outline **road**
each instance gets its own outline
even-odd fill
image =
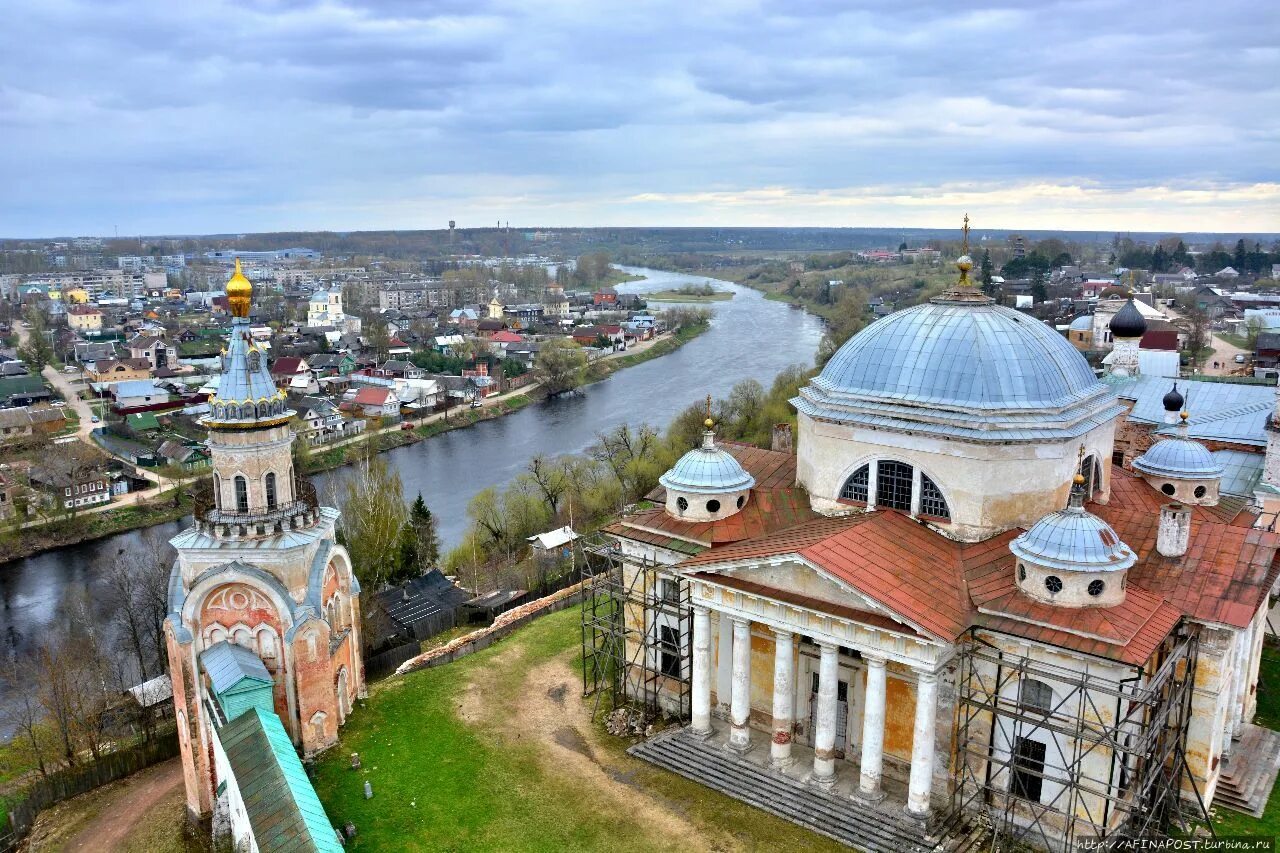
[[[79,420],[75,436],[98,447],[105,452],[109,452],[92,441],[91,433],[102,424],[92,421],[97,414],[89,402],[80,397],[80,392],[87,387],[83,381],[83,373],[67,374],[47,364],[43,369],[41,375],[75,412]],[[128,465],[140,475],[157,487],[156,491],[132,492],[114,499],[109,503],[79,510],[77,514],[100,512],[144,502],[155,496],[156,492],[163,491],[174,486],[171,481],[154,472],[135,465],[132,460],[115,457]],[[30,336],[30,331],[19,322],[15,327],[20,347],[25,346]],[[48,523],[48,519],[40,519],[21,524],[23,529]]]
[[[1216,334],[1213,337],[1213,354],[1206,358],[1202,371],[1206,375],[1224,376],[1229,375],[1251,375],[1248,362],[1251,358],[1252,353],[1237,347]],[[1243,354],[1247,363],[1239,364],[1235,363],[1235,356]]]

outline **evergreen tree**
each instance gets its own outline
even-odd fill
[[[1247,267],[1247,250],[1243,239],[1239,239],[1235,247],[1233,258],[1232,265],[1238,272],[1244,272]]]
[[[1157,245],[1153,252],[1152,257],[1151,272],[1163,272],[1167,269],[1168,263],[1168,259],[1165,250],[1162,245]]]
[[[984,293],[989,296],[994,296],[993,275],[993,269],[989,250],[984,248],[980,263],[980,274],[981,288]]]
[[[408,517],[401,530],[398,543],[399,557],[398,577],[404,579],[412,578],[425,574],[438,564],[440,553],[440,542],[434,518],[420,492],[410,508]]]

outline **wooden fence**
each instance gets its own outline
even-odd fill
[[[177,756],[179,748],[176,730],[159,733],[152,741],[103,755],[90,763],[62,769],[39,779],[14,795],[16,801],[9,805],[7,835],[0,835],[0,853],[7,853],[16,849],[30,831],[40,811],[62,801],[118,780],[153,765]]]

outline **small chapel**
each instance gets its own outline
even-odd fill
[[[248,326],[252,287],[237,263],[226,290],[233,318],[217,384],[204,424],[208,431],[213,474],[195,490],[192,526],[170,540],[178,553],[170,579],[166,636],[188,810],[194,818],[213,816],[215,834],[229,831],[235,844],[248,843],[259,823],[286,828],[291,837],[312,842],[296,849],[341,849],[298,759],[331,747],[355,700],[365,694],[360,635],[360,588],[346,550],[334,539],[338,510],[320,505],[314,486],[293,469],[291,409],[269,373],[266,354],[253,340]],[[248,779],[279,779],[292,796],[282,798],[282,788],[267,796],[259,785],[245,786]]]
[[[1084,840],[1160,835],[1187,828],[1217,803],[1250,809],[1271,792],[1280,737],[1252,724],[1269,596],[1280,573],[1280,535],[1260,528],[1257,503],[1222,492],[1223,467],[1188,431],[1187,399],[1166,379],[1163,422],[1135,459],[1116,452],[1116,434],[1132,410],[1118,389],[1135,379],[1144,319],[1131,300],[1109,320],[1116,348],[1110,374],[1100,378],[1066,338],[1030,316],[997,304],[971,284],[967,220],[956,285],[936,298],[878,319],[844,344],[792,402],[798,414],[795,448],[765,449],[719,441],[709,414],[703,440],[661,477],[657,491],[610,526],[596,554],[610,561],[583,612],[588,684],[614,679],[626,697],[686,721],[631,749],[651,762],[863,850],[962,850],[987,831],[1040,849],[1065,850]]]

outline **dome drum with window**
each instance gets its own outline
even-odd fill
[[[1133,467],[1142,474],[1144,480],[1164,496],[1181,503],[1190,505],[1213,506],[1218,504],[1220,479],[1224,471],[1205,446],[1187,437],[1187,413],[1183,412],[1175,436],[1160,440],[1133,462]]]
[[[1036,600],[1064,607],[1096,607],[1117,605],[1124,601],[1127,582],[1127,572],[1136,562],[1136,554],[1124,544],[1106,522],[1083,509],[1085,477],[1078,474],[1075,478],[1068,506],[1041,519],[1008,545],[1016,560],[1016,584],[1023,593]]]
[[[693,522],[714,521],[734,515],[744,507],[750,499],[750,492],[756,481],[731,454],[716,445],[712,421],[708,417],[702,445],[689,451],[677,461],[673,467],[658,479],[666,491],[666,511],[674,517]]]
[[[840,500],[871,509],[895,509],[915,516],[946,522],[950,521],[950,510],[942,491],[932,479],[917,467],[897,460],[881,459],[861,465],[847,479],[840,493]]]

